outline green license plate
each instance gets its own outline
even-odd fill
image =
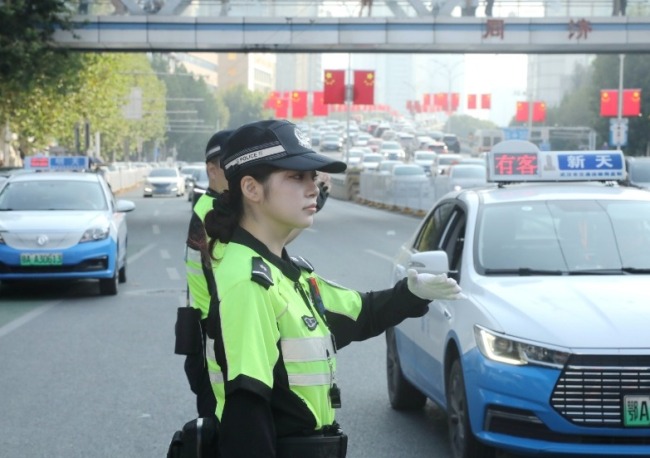
[[[42,266],[63,265],[63,255],[60,253],[24,253],[20,255],[20,262],[21,266]]]
[[[629,427],[650,427],[650,396],[634,395],[624,396],[623,406],[624,422],[624,426]]]

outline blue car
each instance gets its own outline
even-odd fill
[[[80,172],[52,171],[46,167],[43,171],[10,175],[0,190],[0,281],[74,279],[98,279],[100,293],[104,295],[117,295],[118,284],[126,281],[127,229],[126,214],[135,208],[134,202],[116,199],[101,174]]]
[[[394,264],[392,282],[405,277],[408,269],[431,274],[445,273],[458,281],[466,297],[455,301],[433,301],[426,316],[410,319],[387,331],[387,371],[390,403],[395,410],[420,409],[429,398],[447,413],[450,445],[454,458],[492,457],[497,449],[525,455],[624,456],[650,456],[650,309],[648,295],[650,280],[650,192],[623,185],[626,174],[621,151],[539,151],[533,143],[514,140],[498,143],[488,155],[488,180],[493,186],[452,191],[438,200],[410,239],[401,248]]]

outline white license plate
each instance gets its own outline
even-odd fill
[[[63,257],[62,253],[22,253],[20,256],[20,262],[21,266],[42,266],[63,265]]]
[[[650,396],[636,395],[628,395],[624,397],[623,406],[624,422],[624,426],[629,427],[650,427]]]

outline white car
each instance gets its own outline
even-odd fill
[[[184,196],[186,184],[184,177],[176,167],[164,167],[151,170],[145,181],[143,192],[143,197],[150,197],[158,195],[170,195],[178,197]]]
[[[364,154],[361,165],[364,171],[377,171],[379,164],[384,158],[381,154],[375,153],[371,153],[367,154]]]
[[[113,295],[117,293],[119,283],[126,282],[127,252],[127,226],[125,213],[136,208],[133,202],[126,200],[116,200],[103,177],[97,173],[50,171],[50,167],[40,167],[39,173],[21,173],[10,176],[0,191],[0,281],[76,279],[98,279],[100,294]]]
[[[410,239],[401,248],[394,263],[391,284],[405,276],[408,269],[431,274],[447,274],[457,280],[466,297],[455,301],[433,300],[427,314],[418,319],[409,319],[387,331],[387,369],[390,404],[397,410],[420,409],[429,398],[447,413],[450,444],[453,458],[485,457],[500,448],[511,453],[594,456],[650,456],[650,309],[648,295],[650,280],[650,192],[616,184],[626,177],[621,151],[539,151],[533,143],[515,140],[498,143],[488,155],[488,179],[499,187],[455,191],[438,200]]]
[[[378,152],[383,155],[386,159],[404,161],[406,158],[406,154],[400,143],[396,141],[390,140],[384,140],[380,146]]]
[[[413,154],[413,163],[421,166],[424,170],[427,175],[431,176],[431,169],[434,164],[436,160],[438,155],[436,152],[424,150],[416,150]]]

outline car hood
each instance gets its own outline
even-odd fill
[[[21,212],[15,211],[13,212],[3,212],[0,224],[0,232],[7,246],[11,247],[17,250],[48,250],[65,249],[78,244],[81,237],[86,230],[92,227],[103,226],[110,223],[106,212],[90,211],[39,211]]]
[[[610,276],[514,277],[505,278],[487,277],[472,295],[479,301],[492,319],[492,329],[512,336],[576,350],[594,349],[649,348],[650,342],[647,336],[650,319],[650,307],[648,303],[648,294],[649,275],[608,275]]]

